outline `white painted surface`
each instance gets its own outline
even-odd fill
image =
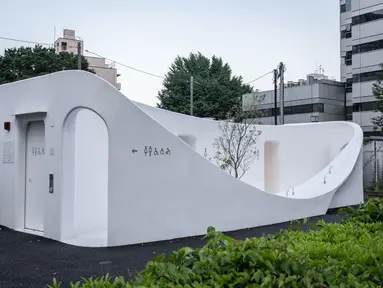
[[[279,153],[279,142],[275,141],[266,141],[264,144],[264,178],[265,183],[264,188],[265,192],[271,193],[275,193],[279,192],[280,187],[279,186],[280,181],[279,176],[279,164],[278,159],[280,158]]]
[[[44,194],[48,192],[47,186],[48,184],[48,177],[44,174],[45,156],[45,129],[43,121],[34,121],[29,123],[27,128],[26,159],[26,168],[25,207],[25,228],[34,230],[43,231],[44,229],[44,213],[45,207]]]
[[[98,115],[91,111],[84,109],[77,114],[75,126],[75,154],[74,173],[75,177],[74,190],[74,231],[75,235],[79,235],[96,231],[103,231],[107,229],[108,193],[108,133],[104,122]]]
[[[323,214],[331,207],[358,204],[363,201],[362,182],[362,167],[358,163],[361,153],[363,134],[359,126],[348,122],[333,122],[276,126],[257,126],[262,133],[257,142],[260,156],[241,181],[229,175],[209,160],[214,154],[213,141],[219,135],[218,122],[210,120],[192,117],[166,111],[130,101],[104,80],[89,73],[78,71],[67,71],[0,86],[0,117],[12,122],[13,131],[1,134],[2,142],[14,140],[16,144],[15,163],[0,163],[0,224],[20,230],[19,207],[24,204],[19,193],[22,186],[19,182],[25,164],[21,160],[23,137],[25,130],[21,124],[23,117],[12,118],[13,111],[27,110],[31,106],[46,110],[46,148],[54,148],[54,155],[47,156],[46,177],[52,172],[55,176],[55,189],[53,194],[44,193],[45,209],[44,236],[76,245],[95,246],[111,246],[146,242],[204,234],[208,226],[213,225],[219,230],[226,231],[276,223]],[[81,147],[75,131],[78,114],[84,107],[94,111],[105,121],[108,133],[108,158],[107,241],[105,245],[104,224],[89,230],[86,224],[93,220],[85,217],[80,225],[75,215],[81,207],[90,212],[89,206],[79,204],[78,199],[89,197],[89,201],[101,207],[102,189],[94,191],[99,179],[90,175],[102,175],[106,170],[96,170],[88,175],[85,170],[101,167],[93,163],[81,166],[77,164],[80,158],[91,160],[91,151],[96,151],[104,145],[90,134],[90,124],[94,125],[96,120],[85,123],[81,135],[92,142]],[[265,192],[264,145],[266,141],[278,141],[278,191],[274,194]],[[177,135],[193,135],[196,139],[194,150]],[[82,187],[80,181],[87,177],[91,188],[78,196],[78,187]],[[292,185],[296,194],[286,197],[286,190]],[[90,154],[76,157],[76,148]],[[100,213],[96,219],[102,222],[106,214]],[[342,189],[352,181],[352,189]],[[165,152],[154,156],[154,150]],[[333,168],[331,175],[327,175],[331,164]],[[145,150],[151,148],[151,157]],[[78,177],[82,172],[85,178]],[[345,143],[349,144],[341,151]]]
[[[185,134],[187,135],[182,134],[177,136],[195,150],[196,146],[197,138],[193,135]]]

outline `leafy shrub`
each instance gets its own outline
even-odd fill
[[[123,278],[93,280],[85,279],[73,287],[80,288],[111,287],[193,287],[197,288],[208,287],[292,287],[383,287],[383,247],[380,243],[383,236],[383,223],[368,223],[348,221],[342,224],[325,224],[322,220],[317,223],[318,229],[305,232],[301,231],[285,230],[278,234],[265,237],[247,239],[243,241],[232,239],[211,228],[207,234],[208,242],[202,249],[195,249],[186,247],[174,252],[167,257],[162,255],[147,263],[146,268],[132,281],[125,282]]]
[[[357,207],[348,207],[340,209],[340,213],[345,214],[344,222],[352,221],[366,223],[370,223],[383,222],[383,199],[379,198],[370,198],[366,203],[361,204]]]

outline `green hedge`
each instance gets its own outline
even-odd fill
[[[122,277],[118,278],[85,279],[71,286],[84,288],[109,287],[202,287],[325,287],[383,287],[383,226],[381,214],[383,204],[381,200],[372,200],[355,209],[348,209],[344,212],[348,213],[344,222],[336,224],[325,224],[322,220],[317,223],[317,228],[306,232],[289,229],[275,235],[264,237],[248,239],[241,241],[230,238],[211,228],[206,236],[209,240],[206,246],[200,249],[194,249],[186,247],[174,252],[168,257],[162,255],[147,263],[145,270],[138,274],[137,278],[132,281],[125,281]],[[52,287],[60,287],[56,282]]]
[[[347,222],[350,221],[368,223],[383,222],[383,198],[370,198],[367,202],[362,204],[357,207],[347,207],[340,210],[340,213],[346,216],[343,222]]]

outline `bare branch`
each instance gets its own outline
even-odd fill
[[[229,113],[227,118],[233,122],[224,121],[219,124],[220,136],[214,140],[213,146],[217,149],[214,157],[220,167],[230,174],[234,173],[235,177],[240,179],[250,168],[256,157],[256,143],[258,138],[262,133],[256,129],[255,124],[259,124],[259,118],[262,114],[259,110],[259,99],[256,99],[256,103],[251,105],[252,109],[245,112],[237,108]]]

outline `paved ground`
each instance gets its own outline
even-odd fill
[[[206,242],[199,237],[159,242],[152,244],[136,245],[111,248],[81,248],[68,245],[36,236],[17,232],[0,226],[0,288],[42,288],[51,283],[54,277],[66,283],[78,281],[81,277],[100,276],[108,273],[114,276],[124,275],[127,279],[134,277],[135,272],[143,269],[146,262],[152,259],[156,254],[171,252],[185,246],[200,247]],[[261,236],[263,233],[268,234],[279,232],[278,230],[289,227],[288,223],[279,224],[232,232],[226,234],[238,239]],[[326,222],[338,222],[340,218],[335,215],[326,215],[322,217]],[[68,283],[61,287],[69,287]],[[314,222],[317,217],[312,219]]]

